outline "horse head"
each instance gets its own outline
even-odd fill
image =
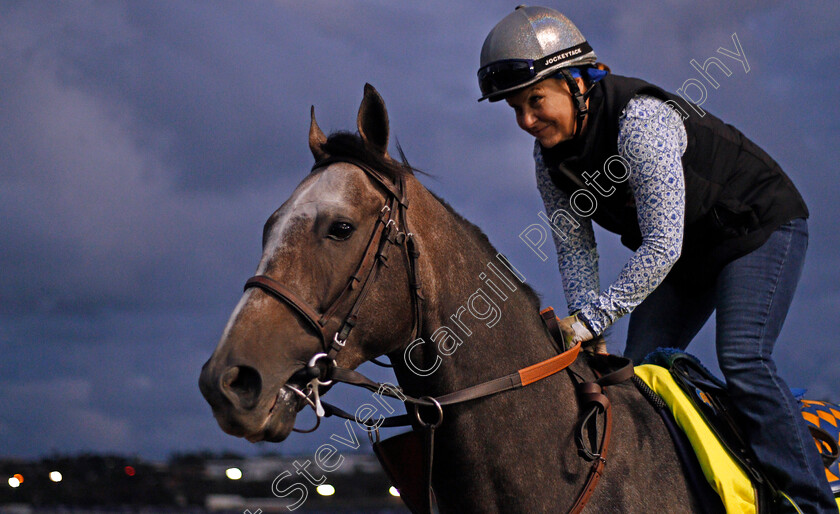
[[[332,365],[351,370],[368,360],[400,348],[419,330],[419,293],[409,285],[419,280],[409,249],[416,243],[407,228],[407,200],[417,183],[409,167],[392,159],[387,152],[389,127],[384,101],[372,86],[366,84],[357,122],[359,135],[338,132],[327,138],[316,123],[313,108],[308,143],[317,163],[287,201],[268,218],[263,231],[263,251],[255,276],[249,280],[212,356],[203,367],[198,384],[223,431],[253,441],[283,441],[292,431],[297,413],[329,383],[328,370]]]

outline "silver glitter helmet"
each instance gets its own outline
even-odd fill
[[[479,101],[486,99],[492,102],[503,99],[510,93],[539,81],[558,72],[563,68],[595,64],[597,59],[595,53],[575,25],[562,14],[553,9],[535,6],[531,7],[521,5],[499,22],[486,37],[481,52],[478,79],[482,95]]]

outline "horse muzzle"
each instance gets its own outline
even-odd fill
[[[257,369],[249,366],[231,366],[221,370],[211,364],[212,359],[203,366],[199,381],[199,387],[204,397],[211,407],[215,418],[223,431],[233,436],[245,438],[251,442],[266,441],[278,442],[284,440],[293,429],[297,412],[301,410],[305,403],[294,391],[282,385],[269,387]],[[277,381],[283,385],[285,381]]]

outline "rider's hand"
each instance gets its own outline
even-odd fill
[[[592,340],[595,336],[579,318],[576,314],[575,314],[559,320],[559,327],[564,339],[564,343],[568,349],[569,348],[580,342]]]

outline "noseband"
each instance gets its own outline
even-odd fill
[[[336,369],[335,358],[344,347],[349,334],[357,322],[359,309],[376,279],[379,268],[388,265],[388,252],[391,246],[400,246],[404,248],[413,312],[412,329],[408,340],[413,340],[419,332],[422,322],[421,285],[417,271],[417,262],[419,255],[414,236],[409,230],[407,217],[408,201],[405,196],[403,176],[399,176],[392,182],[385,178],[377,171],[361,161],[347,157],[332,157],[315,163],[312,172],[338,162],[351,164],[359,168],[371,179],[385,189],[387,198],[379,213],[362,258],[342,291],[322,313],[318,311],[292,290],[266,275],[253,276],[246,281],[244,290],[254,287],[261,289],[292,308],[312,327],[321,340],[322,353],[315,354],[304,368],[309,391],[305,393],[288,383],[284,386],[290,388],[315,408],[319,422],[324,413],[319,398],[319,386],[329,385],[332,372]],[[358,289],[355,298],[343,317],[337,314],[339,310]],[[396,220],[396,214],[402,225],[402,232]],[[314,404],[308,397],[314,393]]]

